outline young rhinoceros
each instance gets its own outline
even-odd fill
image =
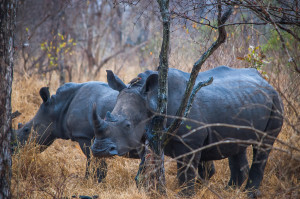
[[[94,137],[94,131],[92,125],[92,107],[93,103],[97,102],[97,111],[101,116],[105,116],[106,112],[112,110],[115,104],[118,93],[109,87],[107,83],[99,82],[88,82],[84,83],[66,83],[57,90],[56,94],[51,96],[47,87],[40,88],[40,95],[43,101],[39,109],[33,119],[17,130],[17,140],[23,144],[30,138],[34,139],[39,145],[49,146],[56,138],[69,139],[78,142],[83,152],[86,156],[88,161],[87,162],[86,175],[88,175],[88,168],[90,156],[90,148],[91,142]],[[101,163],[97,169],[97,177],[99,182],[106,176],[106,164],[104,160],[101,160]]]

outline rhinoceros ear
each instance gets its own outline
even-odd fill
[[[39,92],[42,99],[45,104],[49,99],[50,97],[49,87],[43,87],[39,90],[41,91]]]
[[[122,80],[117,77],[119,76],[114,75],[114,73],[110,70],[106,70],[107,74],[107,78],[108,84],[112,89],[119,91],[119,92],[125,88],[127,88],[127,87],[123,82]]]
[[[157,107],[157,98],[158,92],[157,94],[158,88],[158,74],[151,74],[147,79],[141,91],[141,94],[144,96],[146,96],[146,103],[148,108],[153,111],[156,111]]]
[[[156,91],[158,87],[158,74],[151,74],[151,76],[150,74],[146,80],[145,84],[143,86],[142,90],[141,90],[143,94],[150,93],[148,92]]]

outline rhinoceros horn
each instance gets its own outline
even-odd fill
[[[99,117],[97,113],[96,105],[94,102],[93,107],[93,121],[94,129],[95,133],[102,133],[107,127],[107,123]]]
[[[112,122],[117,122],[118,120],[108,111],[106,114],[105,118],[109,121]]]

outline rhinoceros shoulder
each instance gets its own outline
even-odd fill
[[[79,83],[69,82],[71,83],[66,83],[57,89],[56,94],[51,96],[51,99],[52,103],[58,102],[62,102],[66,100],[75,94],[82,86],[86,84],[87,83]]]
[[[79,89],[81,86],[85,84],[86,83],[80,83],[68,82],[70,83],[66,83],[57,89],[56,94],[57,95],[63,95],[67,93],[72,92],[75,90]]]

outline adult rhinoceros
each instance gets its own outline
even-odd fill
[[[89,164],[90,152],[89,148],[94,137],[94,132],[92,124],[92,104],[97,101],[97,111],[101,116],[105,116],[105,113],[112,110],[115,104],[118,93],[109,87],[107,83],[97,82],[87,82],[85,83],[66,83],[57,90],[55,95],[50,96],[48,88],[44,87],[40,89],[40,95],[43,101],[39,109],[33,119],[17,130],[17,137],[20,142],[23,143],[28,140],[31,131],[34,129],[32,138],[36,140],[37,144],[48,146],[57,138],[68,139],[78,142],[82,150],[87,157]],[[97,167],[97,174],[99,183],[104,176],[105,178],[106,170],[106,163],[102,160],[98,169]],[[88,176],[88,167],[86,173]]]
[[[177,159],[179,185],[186,183],[187,186],[182,189],[184,194],[194,193],[194,181],[197,175],[195,168],[199,166],[199,161],[219,160],[228,157],[231,175],[228,185],[241,186],[249,174],[246,186],[250,197],[254,197],[259,193],[258,189],[263,177],[264,169],[272,146],[281,129],[283,122],[283,106],[279,95],[261,76],[256,69],[234,69],[225,66],[221,66],[199,74],[197,82],[205,80],[212,75],[214,79],[212,84],[201,89],[196,96],[189,117],[192,121],[187,121],[181,126],[176,135],[170,140],[165,148],[165,154]],[[95,140],[91,148],[94,155],[98,157],[104,157],[116,155],[123,155],[133,148],[138,147],[145,128],[149,124],[157,106],[158,73],[154,71],[147,71],[138,75],[139,80],[129,87],[113,75],[108,75],[108,82],[111,87],[119,92],[116,104],[112,112],[108,112],[105,120],[98,117],[96,108],[93,113],[95,132]],[[175,115],[184,93],[190,74],[174,69],[169,69],[168,78],[168,115]],[[253,160],[250,171],[246,155],[246,149],[250,144],[253,148]],[[167,125],[171,123],[172,119],[168,118]]]

